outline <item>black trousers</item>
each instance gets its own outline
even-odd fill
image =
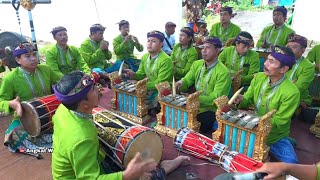
[[[207,111],[205,112],[199,113],[197,116],[197,121],[199,121],[201,123],[200,128],[200,133],[206,133],[212,130],[213,129],[213,125],[216,120],[215,112],[211,111]]]

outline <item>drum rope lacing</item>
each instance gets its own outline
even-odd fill
[[[231,170],[224,167],[227,166],[229,166],[222,161],[224,160],[223,157],[227,154],[225,153],[229,151],[228,150],[227,148],[223,149],[223,150],[220,157],[219,156],[219,160],[215,160],[209,157],[203,156],[203,155],[199,153],[193,152],[186,150],[183,149],[178,147],[178,156],[180,155],[180,151],[185,153],[188,154],[194,155],[202,158],[207,160],[212,163],[207,163],[189,164],[192,165],[197,166],[208,165],[219,166],[223,169],[228,172]],[[248,168],[237,162],[230,162],[230,166],[229,167],[231,166],[232,171],[234,171],[238,172],[237,168],[233,165],[236,164],[241,167],[247,170],[252,172],[253,170]],[[206,151],[209,153],[213,153],[207,149],[203,148],[199,148]],[[254,163],[256,162],[250,160],[250,158],[246,159]],[[185,146],[189,147],[187,146],[195,148],[194,147],[196,146],[191,146],[187,145]],[[189,138],[191,139],[195,139],[200,140],[197,138]],[[194,145],[196,145],[195,142]],[[182,136],[184,135],[179,135]],[[236,156],[235,154],[234,157]],[[177,136],[179,136],[178,134]],[[226,165],[224,166],[222,165]]]

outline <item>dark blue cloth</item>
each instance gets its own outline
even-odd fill
[[[293,146],[291,142],[288,138],[282,138],[277,142],[273,144],[270,145],[270,154],[276,158],[278,160],[287,163],[291,163],[295,164],[298,163],[298,160]]]

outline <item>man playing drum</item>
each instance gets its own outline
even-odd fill
[[[243,31],[237,36],[235,42],[235,46],[228,47],[223,50],[219,56],[219,60],[228,68],[232,75],[241,70],[242,70],[241,77],[241,85],[244,86],[249,86],[254,74],[258,72],[260,67],[259,55],[256,51],[250,50],[250,47],[253,42],[253,38],[250,33]]]
[[[274,24],[266,27],[263,30],[257,43],[257,47],[260,48],[269,48],[272,46],[276,46],[276,45],[280,46],[284,46],[287,44],[289,35],[292,33],[296,33],[292,29],[286,26],[285,21],[287,17],[287,10],[285,7],[281,6],[277,6],[273,11],[273,20]]]
[[[162,161],[160,169],[155,170],[156,165],[155,161],[151,159],[143,160],[140,154],[136,154],[123,172],[119,172],[108,174],[103,174],[104,167],[99,164],[103,161],[103,156],[99,152],[99,143],[97,130],[93,122],[92,109],[97,106],[101,95],[98,90],[93,79],[89,76],[79,71],[76,71],[64,76],[54,88],[55,95],[62,103],[58,108],[53,118],[54,128],[53,140],[52,169],[53,179],[113,179],[118,180],[137,179],[146,173],[151,173],[154,178],[164,179],[166,174],[170,172],[189,159],[189,157],[181,156],[171,161]]]
[[[106,69],[106,72],[109,73],[116,71],[118,71],[123,61],[125,62],[129,69],[133,70],[135,72],[139,69],[140,60],[135,57],[133,53],[135,48],[140,52],[144,51],[143,50],[143,45],[141,45],[137,37],[130,34],[129,33],[130,29],[130,25],[128,21],[124,20],[122,20],[118,23],[119,25],[119,30],[121,34],[114,38],[113,43],[114,52],[117,56],[117,60],[114,65],[110,68]]]
[[[33,98],[45,96],[51,94],[51,86],[59,81],[60,76],[52,70],[48,65],[42,64],[38,64],[38,60],[36,51],[34,46],[30,43],[21,43],[13,52],[13,55],[20,66],[16,68],[4,76],[0,90],[0,111],[4,112],[7,114],[11,113],[13,110],[17,113],[14,114],[14,120],[11,124],[6,132],[5,143],[7,145],[14,151],[25,138],[25,131],[22,130],[21,133],[16,132],[18,136],[21,135],[20,139],[12,139],[11,135],[14,133],[13,127],[16,123],[20,125],[19,117],[22,116],[23,112],[22,107],[20,102],[23,101],[29,100]]]
[[[308,59],[303,57],[302,55],[303,55],[307,46],[307,38],[303,37],[304,36],[296,35],[293,34],[289,36],[289,41],[287,45],[293,52],[295,55],[296,63],[286,74],[289,79],[296,85],[300,92],[300,108],[305,109],[303,108],[307,108],[307,106],[311,106],[312,100],[312,99],[309,93],[309,87],[313,81],[314,77],[315,70],[314,66]]]
[[[112,56],[112,55],[108,48],[109,48],[109,44],[108,42],[104,40],[104,36],[105,28],[100,24],[95,24],[90,27],[90,34],[88,38],[82,43],[80,48],[79,50],[83,58],[88,65],[90,69],[96,68],[100,68],[102,70],[108,67],[109,66],[106,60],[110,60]]]
[[[60,77],[67,73],[75,70],[79,70],[84,72],[88,74],[90,74],[90,70],[88,66],[84,60],[83,59],[79,51],[76,47],[69,45],[67,45],[68,39],[67,29],[65,27],[59,26],[60,27],[55,27],[51,32],[53,36],[57,43],[49,48],[46,52],[46,62],[53,70],[54,71],[59,74]]]
[[[203,45],[202,54],[203,60],[199,60],[194,62],[191,67],[189,72],[179,81],[175,85],[178,90],[186,91],[190,86],[195,85],[197,91],[203,91],[199,98],[200,98],[200,111],[197,116],[197,120],[201,123],[200,132],[205,133],[211,130],[213,126],[214,122],[216,122],[215,117],[216,105],[213,105],[213,101],[217,98],[223,95],[228,95],[231,85],[231,79],[229,71],[223,63],[218,60],[218,55],[222,47],[222,43],[219,39],[214,37],[210,37],[205,41]]]
[[[295,63],[295,58],[294,54],[290,48],[275,46],[264,63],[264,73],[258,73],[252,80],[247,92],[243,95],[239,95],[235,101],[235,103],[240,103],[238,108],[247,108],[253,104],[254,104],[256,114],[261,116],[274,109],[278,110],[271,119],[272,128],[267,140],[267,143],[270,147],[270,154],[280,161],[291,163],[296,163],[298,162],[295,151],[291,143],[289,138],[291,122],[291,119],[300,102],[300,93],[297,87],[290,81],[289,77],[285,75],[287,71],[291,69]]]

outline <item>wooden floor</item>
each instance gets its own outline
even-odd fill
[[[34,157],[9,152],[7,148],[2,144],[0,146],[0,179],[8,179],[6,180],[15,179],[35,180],[38,179],[52,179],[51,174],[51,154],[42,154],[44,158],[40,160],[38,160]],[[309,164],[315,163],[320,161],[320,152],[318,148],[320,148],[320,139],[314,137],[309,131],[310,124],[306,124],[306,123],[299,120],[293,120],[292,125],[292,131],[291,136],[297,140],[296,150],[300,163]],[[4,133],[9,124],[10,117],[0,117],[0,140],[2,141],[4,138]],[[105,106],[109,106],[106,100],[111,98],[112,94],[108,89],[104,94],[108,96],[104,96],[104,102],[100,105]],[[169,176],[168,179],[176,179],[177,176]]]

